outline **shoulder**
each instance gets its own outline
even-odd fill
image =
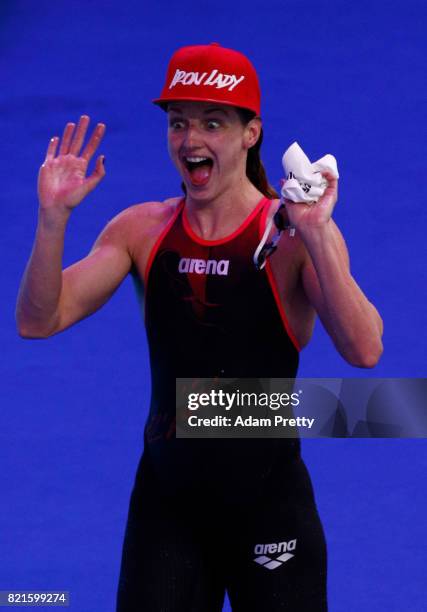
[[[154,225],[165,222],[172,217],[182,197],[175,197],[160,201],[149,201],[132,205],[122,210],[114,217],[110,221],[111,224],[126,227],[130,230],[137,224],[139,225],[142,223],[145,228],[149,225]]]
[[[182,198],[183,197],[175,197],[160,201],[149,201],[131,205],[122,210],[109,220],[104,229],[103,234],[115,235],[125,242],[129,250],[132,251],[132,247],[136,240],[161,230],[173,216]]]
[[[168,223],[173,217],[183,196],[165,199],[164,201],[150,201],[134,204],[124,209],[109,221],[104,231],[115,237],[128,252],[134,262],[141,262],[142,267],[152,247],[159,236]]]

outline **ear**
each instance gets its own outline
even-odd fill
[[[260,136],[262,127],[262,123],[261,118],[257,116],[252,119],[246,124],[244,132],[244,145],[246,149],[248,149],[254,146],[258,140]]]

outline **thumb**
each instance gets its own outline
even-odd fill
[[[87,184],[90,191],[94,189],[104,177],[106,173],[104,164],[105,156],[102,155],[97,158],[96,162],[95,167],[92,173],[87,179]]]

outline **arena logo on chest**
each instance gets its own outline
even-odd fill
[[[194,258],[186,258],[184,257],[180,259],[178,266],[178,271],[181,273],[212,274],[217,275],[228,275],[229,265],[229,260],[214,260],[212,259],[206,260]]]

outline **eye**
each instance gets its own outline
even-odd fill
[[[221,125],[219,121],[214,119],[209,119],[206,123],[208,130],[209,130],[213,131],[218,129]]]
[[[169,127],[174,130],[180,130],[184,128],[184,124],[183,120],[179,119],[171,119],[169,122]]]

